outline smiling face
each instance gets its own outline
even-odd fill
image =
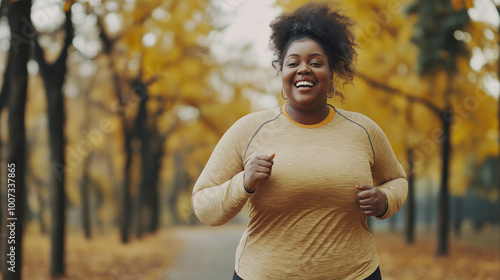
[[[299,111],[306,111],[319,109],[327,105],[327,95],[333,77],[333,73],[330,69],[328,62],[328,58],[320,44],[312,39],[304,38],[295,41],[291,43],[284,57],[282,72],[282,80],[283,88],[288,97],[288,105]]]

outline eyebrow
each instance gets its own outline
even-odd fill
[[[312,53],[314,54],[311,54],[307,57],[318,56],[319,56],[323,58],[323,56],[321,54],[317,53]],[[296,54],[291,54],[286,57],[287,58],[291,56],[298,57],[300,57],[300,55]]]

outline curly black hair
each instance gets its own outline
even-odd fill
[[[307,38],[314,40],[320,44],[328,57],[330,69],[340,78],[344,81],[343,85],[351,83],[355,73],[355,66],[357,55],[356,49],[357,45],[353,29],[355,25],[355,21],[351,18],[342,14],[340,9],[333,7],[338,4],[322,2],[324,3],[308,3],[298,8],[291,13],[278,16],[270,25],[272,32],[270,39],[270,47],[276,58],[271,65],[279,72],[282,70],[284,58],[288,48],[292,42],[300,39]]]

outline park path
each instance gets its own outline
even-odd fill
[[[245,229],[245,225],[225,225],[220,227],[196,226],[198,227],[184,227],[175,229],[174,234],[184,243],[183,247],[175,258],[174,262],[167,272],[163,280],[218,280],[231,279],[234,271],[235,252],[241,236]]]

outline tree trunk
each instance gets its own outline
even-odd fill
[[[159,136],[155,129],[156,140],[152,146],[154,147],[152,156],[151,161],[151,173],[150,180],[152,189],[150,197],[149,204],[151,208],[151,222],[148,229],[148,232],[152,233],[157,231],[159,227],[160,221],[159,195],[158,191],[159,173],[162,167],[162,161],[164,153],[163,147],[166,139]]]
[[[433,202],[434,198],[433,194],[432,187],[428,184],[426,188],[426,193],[424,201],[424,218],[425,230],[430,232],[433,228],[433,218],[436,214],[434,209],[433,208]]]
[[[119,221],[120,229],[121,242],[125,244],[129,242],[129,238],[131,210],[131,193],[130,189],[131,183],[131,176],[130,172],[132,161],[132,137],[127,128],[124,120],[122,123],[124,142],[125,157],[124,174],[124,180],[121,192],[120,203],[120,217]]]
[[[132,85],[135,90],[145,91],[138,94],[140,95],[144,94],[144,96],[140,96],[139,107],[135,122],[135,133],[139,138],[141,145],[140,151],[141,157],[141,179],[139,187],[139,193],[137,203],[137,230],[136,234],[138,238],[142,237],[144,229],[149,222],[150,216],[150,212],[145,210],[148,206],[147,201],[150,196],[150,190],[151,186],[148,181],[150,159],[151,155],[151,143],[150,130],[148,126],[146,105],[148,100],[147,90],[143,85],[139,84],[139,79]]]
[[[170,212],[172,216],[173,222],[174,225],[180,224],[179,214],[177,208],[177,201],[180,193],[182,189],[184,189],[187,184],[189,184],[188,180],[189,180],[185,170],[183,157],[180,152],[175,152],[173,156],[174,160],[175,172],[173,185],[167,199]]]
[[[90,179],[89,171],[90,159],[90,154],[85,158],[84,163],[83,174],[80,188],[81,194],[81,211],[82,226],[86,239],[89,240],[91,239],[91,232],[90,209],[90,201],[89,197]]]
[[[415,223],[415,207],[414,174],[414,154],[412,149],[409,149],[408,154],[408,162],[409,166],[408,175],[408,194],[406,204],[407,204],[406,215],[407,213],[406,236],[406,241],[409,245],[414,243]]]
[[[65,149],[64,126],[65,122],[64,101],[62,88],[63,86],[67,69],[66,63],[68,55],[68,49],[72,42],[74,35],[74,31],[71,19],[71,6],[65,12],[66,18],[64,26],[66,37],[64,41],[64,46],[60,55],[53,64],[50,65],[44,60],[43,51],[36,39],[35,42],[35,56],[40,68],[40,74],[44,82],[47,100],[48,125],[52,167],[53,171],[52,173],[51,204],[51,255],[50,272],[53,277],[63,276],[65,272],[64,256],[65,248],[65,212],[66,208],[65,203],[66,196],[65,195]]]
[[[9,100],[8,131],[9,138],[7,160],[7,172],[6,176],[7,188],[5,201],[7,205],[5,218],[7,225],[3,230],[8,238],[4,238],[5,242],[6,260],[4,264],[3,279],[7,280],[16,279],[21,279],[22,261],[22,248],[24,212],[25,206],[25,156],[26,142],[24,121],[28,78],[27,63],[30,56],[30,43],[32,35],[26,31],[32,29],[30,18],[31,0],[11,1],[9,9],[9,22],[11,34],[11,47],[9,53],[9,59],[11,66],[8,76],[10,96]]]
[[[10,92],[9,86],[10,82],[11,64],[11,60],[9,57],[7,60],[7,64],[4,71],[4,77],[2,87],[0,93],[0,116],[3,110],[7,105],[8,99]],[[0,187],[0,225],[2,229],[6,227],[3,211],[4,204],[7,200],[7,193],[4,198],[3,193]],[[5,262],[5,257],[4,257],[7,253],[4,249],[3,239],[4,238],[0,237],[0,271],[4,272]],[[9,14],[8,12],[8,8],[10,4],[10,1],[2,1],[0,7],[0,16],[2,17]],[[3,143],[0,138],[0,160],[2,157],[1,148]],[[3,168],[0,168],[0,183],[2,179],[1,175]],[[0,130],[1,132],[1,125],[2,121],[0,117]]]
[[[119,219],[120,236],[121,242],[125,244],[129,242],[130,236],[132,205],[131,189],[132,175],[131,169],[133,158],[133,150],[132,146],[133,136],[133,132],[126,122],[127,112],[126,103],[121,92],[121,85],[119,76],[115,69],[115,65],[111,55],[112,45],[111,46],[108,39],[104,40],[106,53],[109,57],[109,67],[112,72],[112,78],[115,91],[115,95],[118,101],[119,108],[117,112],[121,120],[124,143],[125,163],[123,167],[123,185],[121,189],[119,201],[120,208]],[[105,31],[101,29],[101,38],[106,38],[103,32]]]
[[[122,95],[120,78],[116,70],[112,55],[114,45],[117,40],[111,40],[106,34],[104,25],[101,18],[98,15],[97,20],[97,24],[101,31],[99,35],[104,46],[104,51],[109,58],[108,66],[112,73],[112,79],[116,98],[118,102],[117,114],[119,115],[121,121],[124,143],[125,163],[123,169],[123,184],[120,193],[119,201],[120,209],[118,222],[119,224],[121,242],[125,244],[129,242],[130,236],[132,205],[131,188],[132,174],[131,169],[133,157],[133,153],[132,142],[134,137],[131,127],[127,125],[126,119],[127,115],[127,105]]]
[[[442,118],[443,131],[442,138],[443,142],[441,146],[442,160],[442,166],[441,183],[438,204],[438,235],[436,256],[444,256],[448,254],[449,228],[449,190],[448,186],[451,145],[451,140],[450,129],[452,122],[452,110],[449,108],[443,113]]]
[[[101,30],[100,37],[103,39],[104,49],[109,58],[109,62],[108,66],[112,73],[112,79],[114,87],[114,90],[118,103],[117,113],[121,121],[124,143],[125,163],[123,167],[123,184],[119,196],[119,201],[120,209],[118,222],[119,224],[121,242],[124,244],[128,243],[130,239],[132,204],[131,190],[132,174],[131,169],[133,158],[133,150],[132,146],[133,136],[133,132],[126,122],[127,112],[126,103],[122,95],[121,88],[121,84],[119,76],[115,69],[115,65],[111,55],[112,49],[112,43],[107,38],[101,25]]]
[[[173,125],[164,135],[160,135],[156,127],[158,119],[163,111],[162,109],[148,117],[147,104],[149,98],[148,91],[148,87],[151,82],[146,83],[142,83],[140,79],[141,75],[137,78],[132,85],[140,101],[138,113],[135,122],[135,134],[139,139],[141,143],[141,180],[139,193],[138,208],[139,218],[137,236],[141,237],[144,232],[153,233],[159,228],[160,210],[158,188],[159,175],[162,165],[162,160],[164,153],[163,146],[170,132],[177,126]]]
[[[11,70],[10,71],[11,65],[11,60],[9,57],[5,70],[4,75],[4,79],[2,87],[0,94],[0,116],[3,110],[6,106],[8,101],[8,97],[10,93],[9,85],[9,81]],[[3,212],[4,204],[7,200],[7,194],[4,194],[1,188],[0,189],[0,224],[1,228],[5,228],[6,224],[2,221],[5,221]],[[6,260],[3,256],[8,253],[4,249],[4,244],[3,239],[4,238],[0,237],[0,271],[4,271],[5,264],[4,264]],[[2,139],[0,139],[0,160],[2,157],[2,145],[3,147]],[[0,183],[2,179],[3,180],[1,175],[2,173],[3,165],[0,165],[2,168],[0,168]],[[1,128],[2,119],[0,118],[0,131],[2,131]],[[1,6],[5,6],[5,1],[3,1]]]
[[[80,189],[81,205],[81,211],[82,226],[86,239],[90,241],[92,233],[91,229],[90,208],[90,200],[89,196],[91,179],[90,174],[90,165],[92,154],[92,150],[85,158],[83,162],[83,173],[81,181]],[[90,108],[90,99],[91,85],[88,90],[86,90],[84,95],[85,101],[85,117],[84,130],[88,132],[90,128],[91,119]]]
[[[12,65],[12,60],[8,58],[7,63],[7,64],[4,71],[4,79],[0,93],[0,112],[4,111],[3,110],[7,105],[9,98],[9,96],[11,92],[9,86],[10,85],[9,76],[12,70],[11,71]]]
[[[158,134],[158,130],[155,128],[156,124],[154,117],[159,115],[154,115],[152,120],[148,119],[147,106],[148,98],[148,84],[141,83],[139,77],[132,85],[136,94],[140,99],[138,112],[135,122],[135,133],[138,137],[141,143],[141,179],[138,202],[138,223],[137,234],[138,238],[142,237],[145,231],[152,233],[157,230],[159,223],[159,201],[157,184],[159,179],[159,172],[161,168],[161,161],[163,154],[162,148],[166,137],[162,137]]]
[[[53,173],[51,193],[51,266],[51,274],[54,276],[60,276],[64,275],[65,269],[64,261],[65,241],[65,211],[66,207],[65,202],[65,156],[64,149],[65,145],[64,132],[64,117],[65,119],[63,100],[63,94],[60,88],[55,88],[48,83],[46,87],[47,92],[49,139],[50,143],[51,157],[53,163],[57,163],[58,171]]]
[[[455,237],[460,238],[461,236],[461,231],[463,218],[462,209],[462,197],[458,196],[455,196],[454,203],[455,207],[455,219],[453,222],[453,226]]]

